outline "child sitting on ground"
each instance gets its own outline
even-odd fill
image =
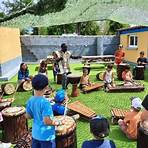
[[[48,76],[47,69],[47,65],[46,61],[42,60],[40,64],[38,74],[42,74]]]
[[[83,75],[81,76],[80,83],[80,89],[83,89],[87,86],[91,86],[91,83],[89,77],[88,70],[89,69],[85,68],[83,70]]]
[[[93,135],[95,139],[93,140],[84,141],[82,145],[82,148],[116,148],[116,147],[113,141],[107,139],[103,139],[109,135],[109,129],[110,131],[109,123],[107,119],[101,116],[99,116],[92,118],[90,121],[90,131]]]
[[[45,75],[39,74],[32,79],[32,85],[34,89],[34,96],[33,96],[28,100],[26,108],[26,117],[29,119],[33,118],[32,135],[32,148],[55,148],[55,126],[59,126],[61,122],[63,125],[63,121],[59,122],[60,121],[55,121],[54,118],[52,108],[50,102],[45,98],[43,96],[45,92],[48,88],[48,79]]]
[[[131,99],[131,110],[125,114],[124,120],[120,119],[119,119],[118,123],[121,129],[126,135],[129,139],[137,139],[137,127],[140,122],[141,118],[141,104],[142,102],[140,98],[135,97]]]
[[[126,86],[130,86],[134,84],[133,77],[133,76],[130,70],[130,66],[128,64],[125,68],[125,69],[122,73],[122,78],[124,82],[125,87]]]
[[[105,90],[106,88],[115,87],[114,80],[114,75],[112,70],[113,66],[114,65],[110,64],[107,66],[107,68],[103,75],[104,84]]]

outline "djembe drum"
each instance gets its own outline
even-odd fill
[[[122,73],[125,69],[127,65],[128,66],[130,64],[123,63],[118,65],[117,66],[117,74],[118,80],[123,80],[122,77]]]
[[[144,80],[144,66],[136,66],[134,70],[134,79],[139,80]]]
[[[56,148],[75,148],[77,147],[76,132],[76,124],[73,118],[69,116],[65,116],[64,118],[65,120],[65,124],[63,125],[57,126],[56,129]],[[59,121],[64,117],[62,116],[56,116],[56,120],[60,120]]]
[[[72,74],[70,74],[66,77],[68,78],[68,82],[72,84],[72,91],[71,96],[73,97],[77,97],[79,95],[79,91],[77,86],[80,81],[81,76]]]
[[[104,72],[102,72],[104,71],[100,72],[96,75],[96,79],[99,80],[103,81],[101,80],[103,80],[103,76]]]
[[[23,107],[9,107],[7,108],[6,108],[2,110],[3,120],[3,140],[6,142],[16,143],[21,137],[23,137],[24,134],[27,133],[28,129],[27,125],[27,121],[25,115],[25,108]]]
[[[11,83],[6,83],[1,85],[2,91],[3,92],[5,93],[3,94],[9,95],[13,94],[15,91],[15,86]]]
[[[32,85],[31,81],[25,81],[21,83],[19,87],[19,90],[23,91],[21,90],[26,91],[31,91],[32,89]]]
[[[9,107],[10,107],[12,103],[14,100],[14,98],[10,98],[8,99],[1,99],[0,102],[0,110],[1,112],[4,108]]]

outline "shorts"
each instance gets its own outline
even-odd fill
[[[55,139],[50,141],[40,141],[33,138],[32,139],[32,148],[56,148]]]

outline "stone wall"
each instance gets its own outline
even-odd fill
[[[119,45],[119,38],[116,36],[21,36],[22,53],[23,61],[26,62],[34,62],[45,58],[49,55],[52,54],[53,51],[60,50],[60,46],[62,43],[66,43],[68,45],[68,49],[71,51],[72,55],[89,55],[87,56],[106,54],[114,54],[115,48],[116,50],[118,43]]]

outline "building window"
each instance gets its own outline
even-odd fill
[[[129,35],[129,47],[137,47],[137,45],[138,37],[135,35]]]

